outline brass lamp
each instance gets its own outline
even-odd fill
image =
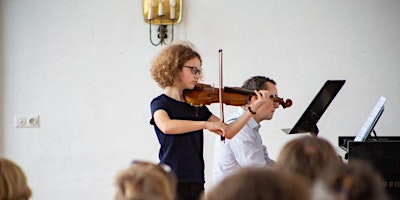
[[[145,22],[149,24],[150,36],[150,42],[155,46],[168,44],[166,42],[166,38],[168,38],[167,32],[168,32],[167,26],[171,24],[171,33],[172,31],[170,42],[172,42],[174,37],[174,24],[180,23],[182,14],[182,0],[142,0],[143,16]],[[159,40],[157,43],[153,42],[152,35],[152,25],[158,25],[158,32],[157,36]]]

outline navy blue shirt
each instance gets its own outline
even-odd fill
[[[204,172],[204,159],[203,155],[204,141],[204,137],[202,129],[182,134],[164,134],[154,123],[153,117],[151,121],[154,127],[160,145],[159,156],[160,162],[169,165],[173,170],[177,176],[179,183],[205,183]],[[191,106],[187,103],[178,101],[169,97],[162,93],[161,95],[153,99],[151,103],[151,112],[153,116],[156,111],[160,109],[166,111],[171,119],[202,121],[208,120],[212,114],[206,106],[198,107]]]

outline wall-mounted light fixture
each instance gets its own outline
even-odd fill
[[[155,46],[166,44],[166,40],[168,37],[167,33],[168,31],[167,26],[171,24],[171,36],[170,42],[172,42],[174,37],[174,24],[178,24],[181,20],[182,10],[182,0],[142,0],[143,8],[143,13],[144,21],[149,24],[150,36],[150,42]],[[153,42],[152,35],[152,25],[158,25],[158,32],[157,36],[159,40],[157,43]]]

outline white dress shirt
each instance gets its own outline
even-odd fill
[[[259,131],[260,125],[252,117],[247,123],[240,131],[240,132],[231,139],[225,139],[225,141],[221,141],[219,136],[216,138],[215,142],[213,162],[213,183],[216,184],[228,175],[233,173],[238,169],[249,166],[271,166],[276,162],[270,158],[268,154],[267,149],[262,143],[262,139]],[[244,109],[240,108],[238,110],[227,122],[228,123],[236,119],[246,112]]]

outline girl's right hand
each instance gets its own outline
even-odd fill
[[[206,124],[206,129],[215,133],[222,136],[225,136],[225,134],[227,130],[228,127],[227,126],[225,123],[219,121],[217,122],[209,122],[209,120]]]

